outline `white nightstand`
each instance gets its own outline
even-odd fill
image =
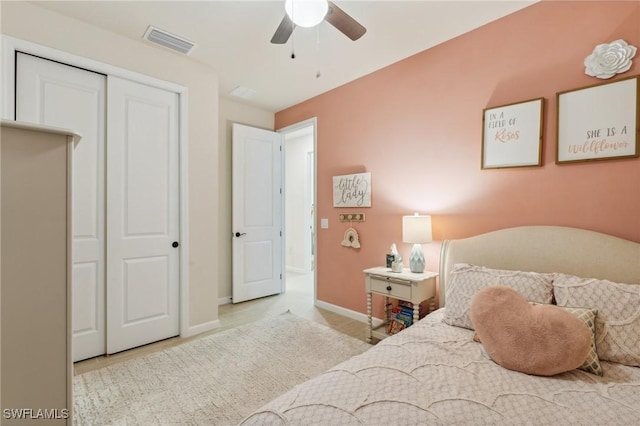
[[[389,321],[389,297],[413,303],[413,323],[417,322],[419,318],[419,304],[428,299],[435,297],[435,286],[438,273],[426,271],[422,273],[412,273],[409,269],[405,269],[400,273],[392,272],[390,268],[382,267],[375,267],[364,270],[367,299],[368,333],[367,340],[370,344],[373,336],[379,339],[387,338],[386,325]],[[372,294],[376,293],[385,296],[385,323],[374,330],[372,326]],[[433,301],[430,305],[430,311],[433,307]]]

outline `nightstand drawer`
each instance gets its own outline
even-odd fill
[[[411,300],[412,286],[409,281],[395,280],[390,278],[371,276],[371,291],[391,297],[404,300]]]

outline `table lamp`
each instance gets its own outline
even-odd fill
[[[425,265],[425,260],[421,244],[432,242],[431,216],[427,215],[420,215],[416,213],[412,216],[403,216],[403,242],[414,244],[410,254],[410,270],[414,273],[423,273]]]

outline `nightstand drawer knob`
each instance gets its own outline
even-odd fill
[[[392,289],[392,288],[390,285],[386,287],[387,292],[388,291],[391,291]]]

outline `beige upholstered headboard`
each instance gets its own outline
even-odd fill
[[[445,240],[442,245],[440,260],[440,281],[439,301],[441,307],[445,305],[446,286],[452,266],[457,263],[467,263],[499,269],[544,272],[558,272],[588,278],[607,279],[616,282],[634,284],[640,283],[640,244],[597,232],[573,228],[556,226],[524,226],[495,231],[468,238],[456,240]]]

